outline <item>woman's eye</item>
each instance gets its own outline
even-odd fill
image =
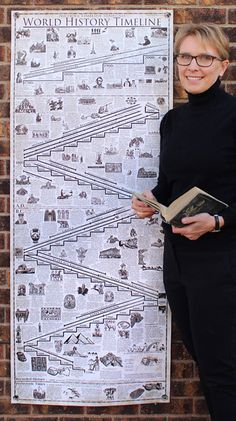
[[[188,54],[181,54],[181,57],[184,59],[191,59],[191,56]]]

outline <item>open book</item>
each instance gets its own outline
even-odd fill
[[[134,197],[140,200],[157,211],[161,213],[162,217],[165,222],[178,227],[182,227],[185,225],[181,223],[182,217],[193,216],[199,213],[203,213],[205,212],[213,215],[218,213],[229,206],[227,204],[219,200],[197,187],[193,187],[175,200],[167,207],[160,203],[155,199],[149,199],[145,198],[142,194],[137,193],[133,193]]]

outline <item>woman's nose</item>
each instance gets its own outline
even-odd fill
[[[200,65],[198,65],[195,57],[192,57],[191,63],[188,65],[188,68],[193,68],[193,69],[197,68],[198,70],[199,66]]]

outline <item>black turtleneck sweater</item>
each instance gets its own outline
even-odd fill
[[[172,234],[171,227],[164,224],[167,235],[181,247],[201,248],[208,247],[229,249],[236,245],[236,98],[226,93],[221,87],[218,79],[208,90],[200,94],[188,94],[189,102],[177,108],[168,111],[162,119],[160,128],[161,140],[160,166],[159,171],[158,184],[152,191],[159,202],[167,205],[190,188],[196,186],[206,191],[210,194],[227,203],[229,207],[220,214],[224,217],[225,224],[220,233],[207,233],[194,242],[178,235]]]

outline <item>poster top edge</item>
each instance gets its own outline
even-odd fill
[[[48,13],[53,14],[69,14],[67,13],[75,14],[73,13],[80,14],[84,14],[88,13],[99,14],[103,13],[112,15],[117,14],[125,13],[125,14],[129,13],[131,14],[135,13],[144,14],[157,14],[170,13],[170,15],[173,15],[173,9],[168,9],[163,8],[159,9],[116,9],[112,10],[106,9],[95,9],[97,10],[89,9],[85,9],[81,10],[75,9],[64,9],[60,10],[50,9],[28,10],[12,10],[11,13],[12,16],[16,14],[22,15],[29,14],[44,14]]]

